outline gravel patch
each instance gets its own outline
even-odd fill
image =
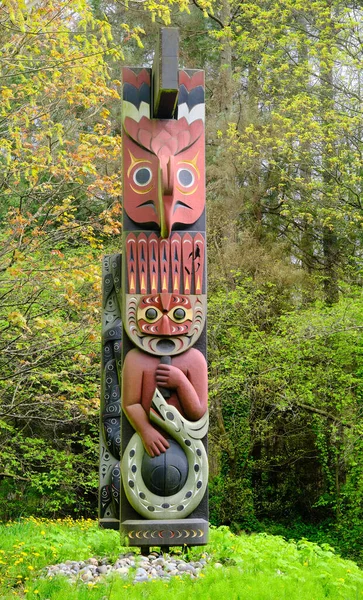
[[[142,583],[150,580],[159,579],[166,581],[176,576],[197,579],[208,562],[203,558],[196,561],[186,561],[178,555],[159,555],[155,553],[145,556],[130,552],[126,554],[121,554],[113,564],[106,558],[100,559],[93,557],[83,561],[69,561],[45,567],[45,576],[50,578],[60,574],[66,577],[72,582],[82,581],[86,584],[96,583],[113,573],[135,583]]]

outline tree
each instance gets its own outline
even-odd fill
[[[118,247],[121,184],[120,167],[120,127],[111,117],[120,101],[120,81],[112,75],[112,60],[119,65],[123,58],[123,48],[132,41],[142,47],[140,27],[120,24],[121,34],[115,42],[107,17],[95,15],[87,0],[26,3],[7,0],[1,9],[0,174],[1,203],[0,328],[0,375],[1,475],[6,478],[2,492],[8,494],[8,481],[18,484],[17,493],[38,496],[53,493],[54,498],[68,497],[68,506],[77,505],[77,489],[95,492],[97,455],[96,429],[99,401],[98,327],[100,308],[100,254]],[[147,10],[168,20],[170,2],[147,3]],[[77,457],[82,452],[90,457],[95,467],[86,477],[79,474],[86,468]],[[185,2],[171,2],[183,9]],[[61,464],[68,465],[62,476]],[[48,509],[56,510],[54,502]]]

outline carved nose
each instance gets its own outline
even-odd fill
[[[163,195],[163,212],[164,220],[163,218],[164,232],[167,234],[161,237],[169,237],[172,229],[173,223],[173,216],[174,196]]]
[[[173,170],[173,157],[170,157],[165,160],[161,160],[162,182],[162,194],[168,196],[172,196],[173,194],[174,181]]]
[[[159,334],[162,335],[170,335],[171,333],[170,321],[168,317],[169,316],[164,315],[161,320],[161,322],[159,328]]]
[[[161,237],[166,238],[170,236],[173,223],[174,188],[174,157],[171,156],[166,158],[164,157],[160,160],[159,181],[159,192],[160,214],[160,223]]]

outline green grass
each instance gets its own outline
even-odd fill
[[[320,600],[326,598],[348,600],[363,599],[363,573],[354,562],[340,558],[328,545],[319,546],[306,540],[286,542],[282,537],[263,534],[234,536],[226,527],[211,530],[210,543],[206,549],[194,548],[190,550],[190,556],[195,559],[206,552],[210,560],[200,579],[176,578],[169,581],[152,581],[140,584],[114,576],[101,583],[90,585],[79,582],[71,585],[65,578],[44,579],[41,574],[44,566],[68,560],[81,560],[92,556],[109,557],[113,560],[126,548],[120,548],[118,532],[99,529],[94,521],[73,521],[69,519],[53,521],[30,518],[0,526],[0,599],[19,598],[49,600],[136,600],[144,599],[161,600],[166,595],[174,600],[221,600],[225,598],[233,600]],[[223,563],[223,568],[215,568],[215,562]]]

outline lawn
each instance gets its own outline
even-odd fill
[[[211,529],[210,543],[207,547],[189,549],[189,556],[194,560],[203,557],[207,558],[207,565],[197,580],[191,580],[187,574],[174,578],[167,582],[160,580],[134,584],[132,570],[128,579],[123,579],[118,575],[111,575],[102,582],[87,585],[80,580],[71,584],[64,577],[44,578],[44,567],[69,560],[83,560],[93,556],[109,558],[111,562],[128,549],[121,547],[117,532],[99,529],[96,522],[88,520],[42,520],[31,518],[0,525],[0,598],[5,600],[16,597],[37,600],[91,600],[150,599],[159,600],[166,595],[174,600],[188,599],[199,600],[221,600],[226,598],[233,600],[320,600],[324,598],[350,600],[363,598],[363,573],[354,562],[340,558],[328,545],[319,546],[306,540],[286,541],[282,537],[263,534],[235,536],[225,527]],[[186,551],[180,548],[179,552],[186,557]]]

